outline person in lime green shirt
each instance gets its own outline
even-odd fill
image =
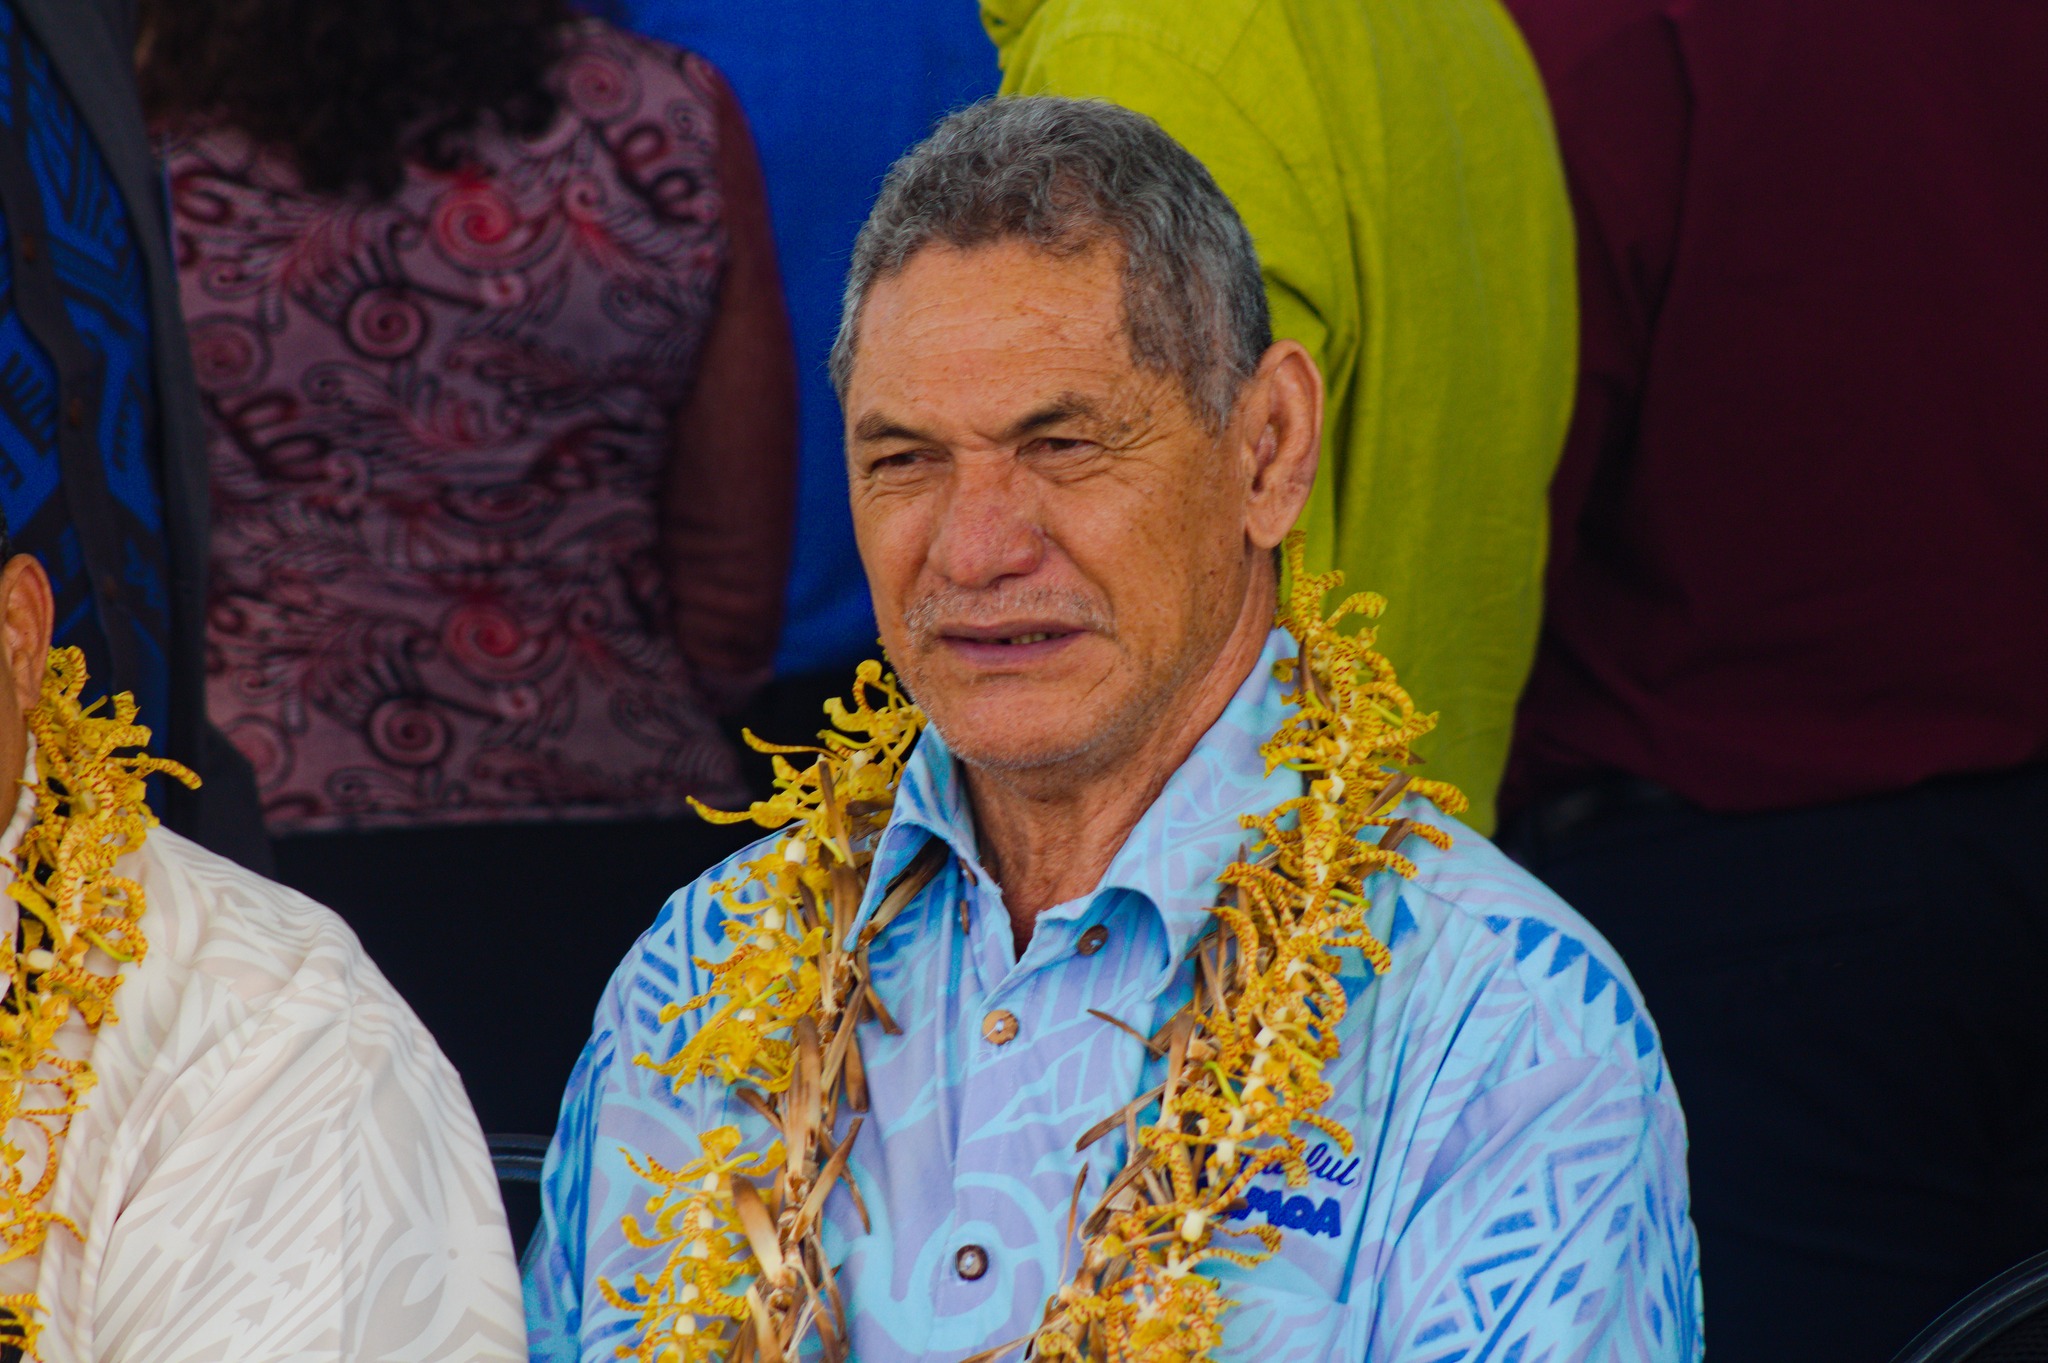
[[[1002,93],[1099,97],[1150,115],[1206,164],[1250,229],[1262,263],[1276,337],[1300,340],[1319,362],[1329,395],[1322,465],[1305,519],[1312,569],[1342,568],[1349,587],[1389,598],[1379,638],[1420,705],[1443,716],[1421,748],[1430,776],[1455,782],[1472,798],[1474,825],[1490,831],[1517,698],[1531,665],[1540,617],[1549,485],[1573,402],[1577,334],[1572,221],[1545,93],[1514,23],[1494,0],[980,0],[1004,70]]]

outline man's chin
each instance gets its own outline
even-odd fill
[[[913,697],[924,709],[954,755],[973,767],[1012,773],[1079,767],[1129,722],[1129,679],[1118,676],[1114,661],[1090,656],[1102,641],[1085,636],[1061,655],[1017,672],[992,675],[938,650],[909,679]]]
[[[1049,707],[1041,713],[1038,706],[974,704],[956,713],[933,714],[933,723],[955,757],[971,767],[1005,773],[1054,771],[1083,762],[1102,740],[1102,725],[1081,723],[1086,713],[1073,706]]]

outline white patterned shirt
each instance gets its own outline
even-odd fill
[[[509,1363],[526,1358],[515,1263],[489,1157],[460,1082],[434,1042],[334,913],[162,829],[115,866],[147,894],[145,960],[121,968],[116,1021],[91,1034],[75,1013],[58,1036],[64,1054],[90,1058],[98,1079],[63,1144],[49,1208],[70,1218],[84,1237],[53,1227],[39,1255],[0,1266],[0,1292],[36,1291],[44,1307],[43,1363]],[[16,848],[33,804],[26,790],[0,846]],[[13,932],[14,903],[0,898],[0,931]],[[28,1138],[31,1181],[40,1167],[39,1141]]]

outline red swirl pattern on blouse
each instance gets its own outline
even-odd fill
[[[742,798],[735,756],[691,688],[658,555],[658,501],[672,430],[712,318],[726,250],[719,188],[713,174],[715,76],[699,58],[588,20],[572,29],[552,78],[563,105],[553,127],[532,141],[477,134],[471,165],[448,174],[413,167],[395,197],[374,203],[306,194],[289,168],[230,129],[201,129],[167,146],[183,298],[208,419],[214,517],[208,660],[211,716],[256,766],[272,831],[550,817],[642,817],[684,813],[686,795],[724,803]]]

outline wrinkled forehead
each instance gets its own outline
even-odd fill
[[[996,418],[1014,419],[1016,406],[1079,399],[1106,415],[1135,401],[1150,401],[1161,386],[1160,376],[1135,367],[1125,326],[1120,254],[1107,248],[1053,253],[1025,242],[1005,241],[966,248],[934,244],[915,254],[901,270],[874,283],[862,311],[845,401],[848,436],[858,438],[881,423],[945,419],[979,427]]]

